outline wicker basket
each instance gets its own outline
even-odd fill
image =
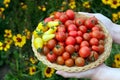
[[[34,53],[38,60],[42,61],[43,63],[49,67],[53,68],[57,70],[60,70],[70,72],[76,72],[85,71],[89,69],[91,69],[99,65],[105,61],[109,56],[111,51],[112,43],[112,39],[110,35],[102,23],[99,21],[99,24],[102,25],[102,28],[104,32],[106,37],[105,40],[105,50],[99,57],[96,61],[82,67],[72,66],[74,67],[68,67],[64,65],[57,65],[59,64],[49,62],[46,58],[47,57],[42,54],[38,53],[33,44],[34,36],[32,36],[32,48],[34,52]],[[78,14],[76,14],[77,17],[82,16],[84,15]]]

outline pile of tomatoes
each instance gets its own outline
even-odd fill
[[[75,12],[72,10],[67,10],[64,12],[56,12],[52,18],[50,17],[45,18],[44,21],[47,22],[56,20],[60,21],[61,24],[58,26],[57,27],[57,31],[55,33],[55,37],[47,42],[43,47],[42,53],[46,56],[46,59],[52,63],[55,63],[59,65],[65,65],[69,67],[74,66],[83,66],[95,61],[96,60],[98,59],[100,55],[104,52],[104,45],[105,35],[103,30],[101,26],[98,21],[98,20],[95,16],[87,17],[76,17]]]

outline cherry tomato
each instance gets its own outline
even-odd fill
[[[75,60],[75,65],[80,67],[85,65],[85,61],[84,58],[80,57],[77,57]]]
[[[105,50],[103,45],[99,45],[98,47],[99,49],[99,54],[102,54],[104,51]]]
[[[55,47],[56,43],[57,43],[55,39],[52,39],[47,42],[47,46],[49,49],[53,49]]]
[[[45,18],[44,21],[46,23],[53,20],[51,17],[47,17],[49,18]]]
[[[66,52],[67,52],[71,54],[75,51],[75,47],[72,45],[67,45],[65,48]]]
[[[89,29],[90,29],[95,26],[98,22],[97,18],[95,16],[88,18],[85,22],[85,26]]]
[[[77,28],[84,33],[88,32],[87,31],[87,30],[86,26],[82,25]]]
[[[71,36],[68,36],[66,39],[65,43],[67,44],[65,45],[74,45],[76,42],[75,38]]]
[[[79,36],[77,36],[76,38],[75,36],[76,42],[76,43],[80,44],[82,42],[83,38]]]
[[[69,10],[66,11],[66,14],[70,20],[73,20],[75,16],[75,15],[74,11],[69,9]]]
[[[77,32],[78,31],[71,31],[67,34],[70,36],[75,37],[78,35]]]
[[[43,48],[43,52],[46,56],[47,54],[48,53],[50,52],[50,48],[49,50],[48,46],[44,45]]]
[[[80,31],[77,31],[78,36],[81,36],[82,38],[83,34],[82,31],[78,30]]]
[[[52,52],[53,50],[53,53],[59,56],[63,54],[64,50],[65,51],[63,46],[61,45],[57,45],[53,48]]]
[[[54,53],[50,52],[47,54],[47,60],[49,60],[51,62],[55,62],[57,57]]]
[[[60,12],[55,12],[54,17],[55,19],[59,19],[62,13]]]
[[[92,31],[91,36],[94,38],[100,39],[102,35],[101,35],[100,31],[96,30],[94,31]]]
[[[65,62],[62,56],[58,56],[57,59],[57,63],[61,65],[65,64]]]
[[[85,46],[81,47],[79,51],[79,55],[84,58],[85,58],[89,56],[91,52],[89,47]]]
[[[93,51],[97,51],[98,52],[99,51],[99,47],[95,45],[92,45],[92,49]]]
[[[96,38],[91,38],[89,42],[91,46],[92,45],[98,45],[99,43],[98,39]]]
[[[99,56],[97,52],[95,51],[91,51],[91,53],[89,57],[88,56],[89,61],[93,61],[92,62],[97,60]]]
[[[70,58],[70,53],[66,52],[65,51],[62,55],[63,59],[66,60]]]
[[[70,58],[66,60],[65,63],[66,66],[71,67],[74,65],[74,60]]]
[[[59,20],[63,23],[64,23],[68,20],[68,16],[67,15],[63,13],[59,18]]]
[[[68,29],[68,32],[73,31],[77,31],[77,26],[74,24],[70,24],[67,29]]]
[[[96,30],[100,31],[100,28],[96,26],[95,25],[92,29],[92,31],[95,31]]]
[[[75,20],[75,24],[78,26],[80,26],[84,24],[85,20],[84,18],[76,18]]]
[[[80,48],[81,47],[77,44],[73,47],[75,47],[75,51],[78,52]]]
[[[66,32],[66,29],[64,25],[59,25],[57,29],[58,32]]]
[[[80,47],[87,46],[89,46],[89,43],[86,41],[82,41],[80,45]]]
[[[83,39],[87,41],[89,41],[91,37],[89,33],[84,33],[83,35]]]
[[[66,37],[66,36],[65,32],[57,32],[55,36],[55,39],[61,42],[65,41]]]
[[[73,24],[73,21],[71,20],[67,20],[65,23],[66,28],[67,27],[71,24]]]

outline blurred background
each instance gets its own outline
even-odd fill
[[[54,73],[57,71],[53,69],[48,67],[41,62],[36,59],[32,50],[31,45],[31,37],[34,30],[40,21],[42,21],[44,18],[49,16],[53,14],[58,11],[66,11],[67,9],[71,9],[75,11],[76,12],[85,12],[96,13],[100,13],[111,19],[114,23],[119,24],[120,24],[120,0],[0,0],[0,80],[48,80],[64,80],[65,78],[62,77]],[[113,43],[112,50],[110,56],[105,62],[108,66],[113,67],[120,68],[120,45],[115,43]],[[66,79],[67,80],[89,80],[91,79],[86,79],[66,78]],[[108,27],[111,28],[111,26]]]

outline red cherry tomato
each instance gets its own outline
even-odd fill
[[[68,33],[70,31],[77,31],[77,26],[74,24],[70,24],[67,29],[68,29]]]
[[[68,36],[66,39],[65,43],[67,44],[65,45],[74,45],[76,42],[75,38],[71,36]]]
[[[61,42],[65,41],[66,37],[66,34],[63,32],[57,32],[55,36],[55,39]]]
[[[91,38],[89,42],[91,46],[92,45],[98,45],[99,43],[98,39],[96,38]]]
[[[44,21],[45,23],[53,20],[51,17],[47,17],[49,18],[45,18]]]
[[[59,19],[62,13],[60,12],[55,12],[54,17],[55,19]]]
[[[68,52],[64,52],[62,55],[63,59],[66,60],[70,58],[70,53]]]
[[[74,11],[69,9],[69,10],[66,11],[66,14],[70,20],[73,20],[75,16],[75,15]]]
[[[74,53],[75,49],[76,48],[72,45],[67,45],[65,48],[66,52],[70,53],[70,54]]]
[[[58,32],[66,32],[66,29],[64,25],[59,25],[57,29]]]
[[[78,35],[77,31],[70,31],[68,34],[69,36],[76,37]]]
[[[74,65],[74,60],[70,58],[66,60],[65,63],[66,66],[71,67]]]
[[[76,39],[76,43],[79,44],[82,42],[83,38],[79,36],[78,36],[74,39]]]
[[[47,55],[47,60],[49,60],[51,62],[55,62],[57,57],[56,54],[55,54],[51,52],[50,51]]]
[[[89,56],[91,52],[89,47],[85,46],[81,47],[79,51],[79,55],[84,58],[85,58]]]
[[[68,16],[67,15],[63,13],[59,18],[59,20],[63,23],[64,23],[68,20]]]
[[[57,59],[57,63],[61,65],[64,65],[65,63],[65,62],[62,56],[58,56]]]
[[[65,50],[63,46],[61,45],[57,45],[53,48],[52,52],[53,50],[53,53],[59,56],[62,55],[62,54]]]
[[[80,45],[80,47],[86,46],[90,46],[89,45],[88,41],[82,41]]]
[[[97,51],[98,52],[99,51],[99,47],[95,45],[92,45],[92,49],[93,51]]]
[[[82,25],[77,28],[84,33],[88,32],[87,31],[87,30],[86,26]]]
[[[66,28],[67,27],[71,24],[73,24],[73,21],[71,20],[67,20],[65,23]]]
[[[57,43],[55,39],[52,39],[47,42],[47,46],[49,49],[53,49],[55,47],[56,43]]]
[[[81,36],[82,38],[83,34],[82,31],[78,30],[80,31],[77,31],[78,36]]]
[[[89,33],[84,33],[83,35],[83,39],[87,41],[89,41],[91,37]]]
[[[84,18],[76,18],[75,20],[75,24],[78,26],[80,26],[84,24],[85,20]]]
[[[85,26],[89,29],[90,29],[95,26],[98,22],[97,18],[95,16],[88,18],[85,22]]]
[[[75,60],[75,65],[80,67],[85,65],[85,61],[84,58],[80,57],[77,57]]]

